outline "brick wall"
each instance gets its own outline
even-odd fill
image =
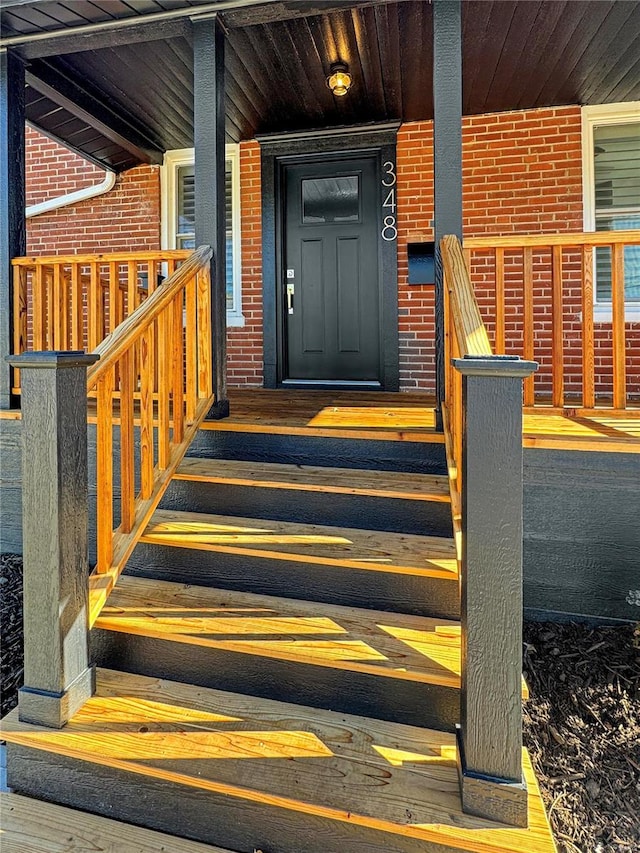
[[[230,328],[228,332],[228,382],[231,387],[239,385],[261,386],[263,381],[262,346],[262,249],[260,148],[258,142],[250,141],[240,145],[241,199],[241,251],[242,273],[242,311],[245,321],[244,328]]]
[[[581,231],[583,214],[580,107],[574,106],[467,117],[463,124],[464,229],[467,236],[498,234]],[[407,281],[407,242],[433,239],[433,141],[431,121],[405,124],[399,129],[397,157],[400,361],[402,389],[434,389],[434,311],[432,286],[409,287]],[[28,228],[28,252],[37,254],[113,249],[159,248],[160,196],[158,167],[139,167],[119,176],[116,187],[109,194],[30,220]],[[246,326],[228,330],[229,384],[259,386],[262,382],[262,305],[260,155],[258,142],[252,141],[241,144],[242,306]],[[103,172],[28,128],[27,190],[29,204],[102,180]],[[576,256],[565,255],[565,360],[575,368],[567,390],[577,390],[581,355],[580,326],[580,271]],[[538,392],[550,390],[551,340],[550,279],[542,256],[535,266],[536,328],[536,355],[543,365],[536,380]],[[506,291],[507,350],[521,352],[520,300],[521,262],[506,253]],[[492,261],[486,256],[474,262],[473,277],[488,328],[493,332],[493,305],[489,285],[493,275]],[[611,325],[596,325],[596,365],[601,391],[611,388]],[[637,372],[629,378],[640,389],[640,324],[631,324],[627,336],[628,363]]]
[[[160,245],[160,201],[159,168],[155,166],[141,166],[119,175],[113,190],[106,194],[28,219],[27,228],[27,252],[36,255],[75,253],[116,250],[158,249]],[[99,183],[104,179],[104,171],[27,126],[26,194],[28,206]]]
[[[463,122],[463,224],[466,237],[495,234],[582,231],[582,164],[580,107],[567,107],[466,117]],[[431,122],[404,124],[398,133],[399,270],[401,382],[404,388],[433,388],[434,332],[433,289],[429,287],[408,287],[406,242],[433,239],[433,134]],[[507,258],[506,281],[507,347],[517,350],[520,346],[518,317],[520,268]],[[485,319],[493,333],[493,306],[487,286],[493,272],[491,262],[475,264],[473,277]],[[549,307],[541,307],[537,332],[545,362],[538,382],[547,383],[550,360],[550,326],[547,322]],[[572,301],[580,297],[579,273],[574,272],[567,277],[567,295]],[[543,281],[537,281],[538,296],[545,297]]]

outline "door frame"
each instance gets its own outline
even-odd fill
[[[378,235],[382,229],[382,192],[383,164],[392,163],[395,173],[398,122],[381,125],[321,131],[310,133],[257,137],[261,147],[262,242],[263,314],[263,354],[264,388],[292,387],[293,383],[283,384],[286,346],[283,326],[284,310],[281,287],[277,284],[283,281],[284,214],[283,181],[285,166],[319,159],[328,155],[336,159],[362,156],[375,158],[378,181],[381,192],[378,210]],[[388,241],[378,237],[380,312],[380,390],[399,391],[398,271],[397,266],[397,239]],[[335,387],[346,387],[336,382]],[[314,384],[309,389],[321,387]]]

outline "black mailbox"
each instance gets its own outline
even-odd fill
[[[408,257],[408,281],[409,285],[435,285],[435,242],[407,243]]]

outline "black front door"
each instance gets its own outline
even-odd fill
[[[362,157],[286,166],[285,173],[284,317],[286,360],[285,378],[291,380],[335,382],[378,382],[380,378],[380,310],[377,209],[376,204],[376,159]]]

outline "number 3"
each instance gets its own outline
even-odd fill
[[[386,177],[391,180],[382,179],[382,185],[386,187],[391,187],[395,185],[396,181],[396,177],[394,165],[391,161],[388,161],[383,164],[384,173]]]

